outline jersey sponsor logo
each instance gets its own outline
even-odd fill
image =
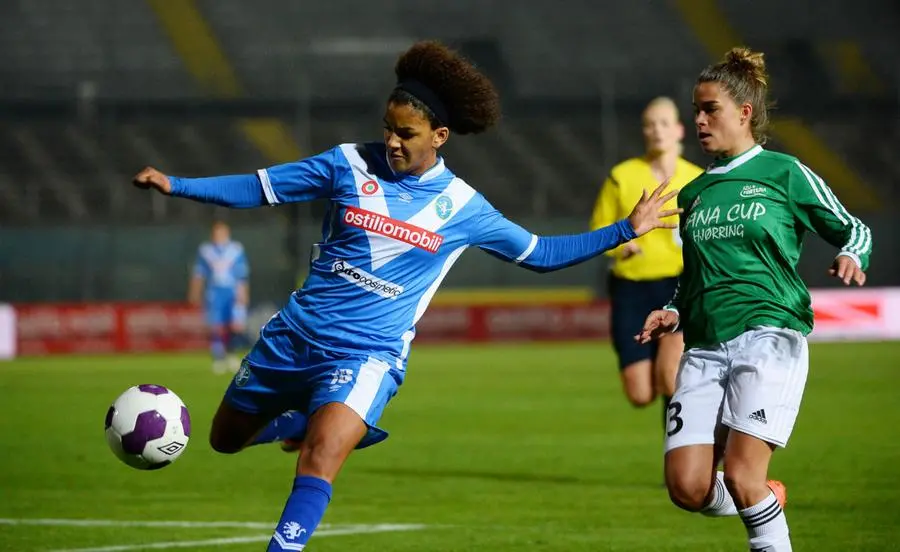
[[[451,215],[453,210],[453,203],[451,198],[447,195],[443,195],[438,197],[435,203],[435,209],[437,214],[440,219],[444,220],[448,219]]]
[[[743,198],[751,198],[766,195],[767,191],[767,187],[756,185],[751,184],[744,186],[739,195]]]
[[[399,200],[405,203],[409,203],[413,200],[413,196],[409,193],[405,192],[402,192],[398,194],[398,196]]]
[[[692,211],[688,216],[684,224],[684,235],[689,236],[695,243],[737,237],[743,238],[745,234],[745,224],[752,223],[765,216],[767,212],[765,205],[757,201],[738,203],[728,206],[711,206]]]
[[[348,281],[368,291],[385,298],[393,300],[400,296],[404,291],[404,287],[389,281],[381,279],[362,269],[354,266],[343,260],[338,260],[334,262],[332,269],[334,273]]]
[[[346,208],[343,218],[344,222],[348,225],[400,241],[432,253],[437,252],[444,239],[441,235],[403,221],[398,220],[370,211],[350,206]]]
[[[368,180],[361,185],[361,190],[364,195],[372,195],[378,192],[379,186],[377,182],[373,180]]]

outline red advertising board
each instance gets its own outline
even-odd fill
[[[15,354],[20,356],[77,353],[114,353],[152,351],[198,351],[208,346],[202,313],[194,307],[177,303],[100,303],[81,304],[15,305]],[[549,300],[541,303],[465,304],[436,304],[429,309],[417,325],[416,343],[458,343],[536,341],[600,340],[609,338],[609,306],[607,302],[594,300]],[[815,328],[810,338],[816,340],[869,340],[900,339],[900,290],[893,288],[878,289],[812,290],[812,297],[815,316]]]
[[[196,308],[176,303],[100,303],[88,304],[16,305],[17,351],[19,355],[44,355],[49,354],[192,350],[203,349],[207,342],[202,314]]]
[[[573,303],[513,305],[434,306],[430,308],[417,325],[416,342],[454,342],[535,341],[576,340],[583,339],[604,339],[609,337],[609,306],[604,300],[584,303]]]

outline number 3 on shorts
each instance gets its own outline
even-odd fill
[[[683,420],[680,416],[682,409],[682,404],[677,401],[672,401],[668,407],[668,425],[670,429],[667,428],[667,436],[671,437],[679,432],[683,428],[684,424]]]

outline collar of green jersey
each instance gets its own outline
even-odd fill
[[[727,173],[745,163],[756,156],[764,150],[758,143],[748,150],[735,156],[718,158],[714,160],[707,170],[707,174],[722,174]]]

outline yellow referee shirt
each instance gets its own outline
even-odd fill
[[[612,273],[619,278],[638,281],[655,280],[678,276],[683,268],[681,244],[677,230],[668,231],[660,229],[652,231],[634,240],[641,249],[641,253],[621,260],[621,247],[606,252],[612,259]],[[659,184],[653,175],[649,162],[643,158],[632,158],[615,166],[600,190],[591,221],[591,228],[595,229],[612,224],[629,215],[645,190],[652,192]],[[667,191],[679,190],[703,172],[701,168],[679,157]],[[677,209],[677,198],[673,198],[666,204],[665,209]],[[677,222],[677,217],[673,216],[670,221]]]

